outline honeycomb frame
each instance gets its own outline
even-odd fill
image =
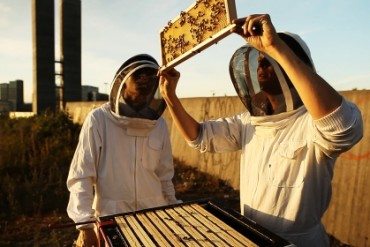
[[[231,29],[236,25],[231,22],[237,18],[235,0],[195,0],[197,1],[188,8],[180,13],[177,17],[167,23],[167,24],[160,32],[160,38],[162,65],[160,70],[164,70],[172,68],[207,48],[230,34],[231,34]]]

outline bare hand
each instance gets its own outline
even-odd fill
[[[160,74],[160,81],[159,86],[160,88],[160,92],[165,100],[168,100],[176,96],[176,89],[178,81],[180,77],[180,73],[172,67],[171,69],[163,71]]]
[[[237,24],[233,31],[241,36],[251,45],[258,50],[268,54],[270,50],[277,46],[281,41],[277,34],[275,29],[268,14],[255,14],[247,17],[234,20],[234,24]]]
[[[76,246],[81,247],[89,247],[93,246],[98,247],[99,245],[98,239],[95,232],[93,228],[86,229],[80,230],[80,232],[78,238],[76,242]]]

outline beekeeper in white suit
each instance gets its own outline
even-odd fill
[[[237,20],[234,31],[246,40],[247,44],[236,51],[230,60],[230,75],[237,93],[248,111],[235,116],[198,123],[186,112],[178,98],[175,91],[180,74],[175,69],[163,71],[160,83],[160,88],[169,110],[180,131],[191,146],[203,152],[223,152],[241,150],[240,173],[240,195],[241,213],[296,245],[309,247],[329,246],[329,240],[321,221],[323,215],[329,204],[331,196],[331,182],[336,158],[354,145],[362,138],[363,126],[361,114],[355,105],[347,101],[316,73],[308,48],[304,42],[296,35],[288,33],[277,33],[268,14],[258,14]]]
[[[78,144],[71,164],[67,182],[67,186],[70,192],[70,197],[67,210],[69,216],[75,223],[88,221],[96,217],[177,203],[174,187],[172,181],[174,170],[172,154],[168,130],[165,121],[161,116],[166,106],[164,101],[160,96],[158,88],[158,64],[154,58],[146,54],[140,54],[129,59],[119,68],[112,83],[109,102],[91,111],[86,118],[81,130]],[[94,223],[76,226],[80,231],[77,246],[97,246],[97,237],[94,231]]]

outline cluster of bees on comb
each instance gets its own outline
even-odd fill
[[[161,33],[161,41],[163,61],[166,63],[170,62],[182,54],[188,51],[216,33],[223,28],[228,25],[227,21],[225,4],[223,0],[197,0],[194,6],[187,11],[181,11],[179,18],[172,22],[170,20]]]

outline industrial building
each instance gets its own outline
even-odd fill
[[[55,56],[55,23],[54,0],[32,0],[32,28],[33,50],[33,112],[37,114],[48,109],[51,110],[56,110],[64,107],[66,101],[81,101],[81,0],[59,0],[60,18],[60,37],[61,57],[56,59]],[[56,84],[56,76],[60,76],[61,82],[57,88]],[[55,69],[56,63],[60,65],[61,70],[57,73]]]

